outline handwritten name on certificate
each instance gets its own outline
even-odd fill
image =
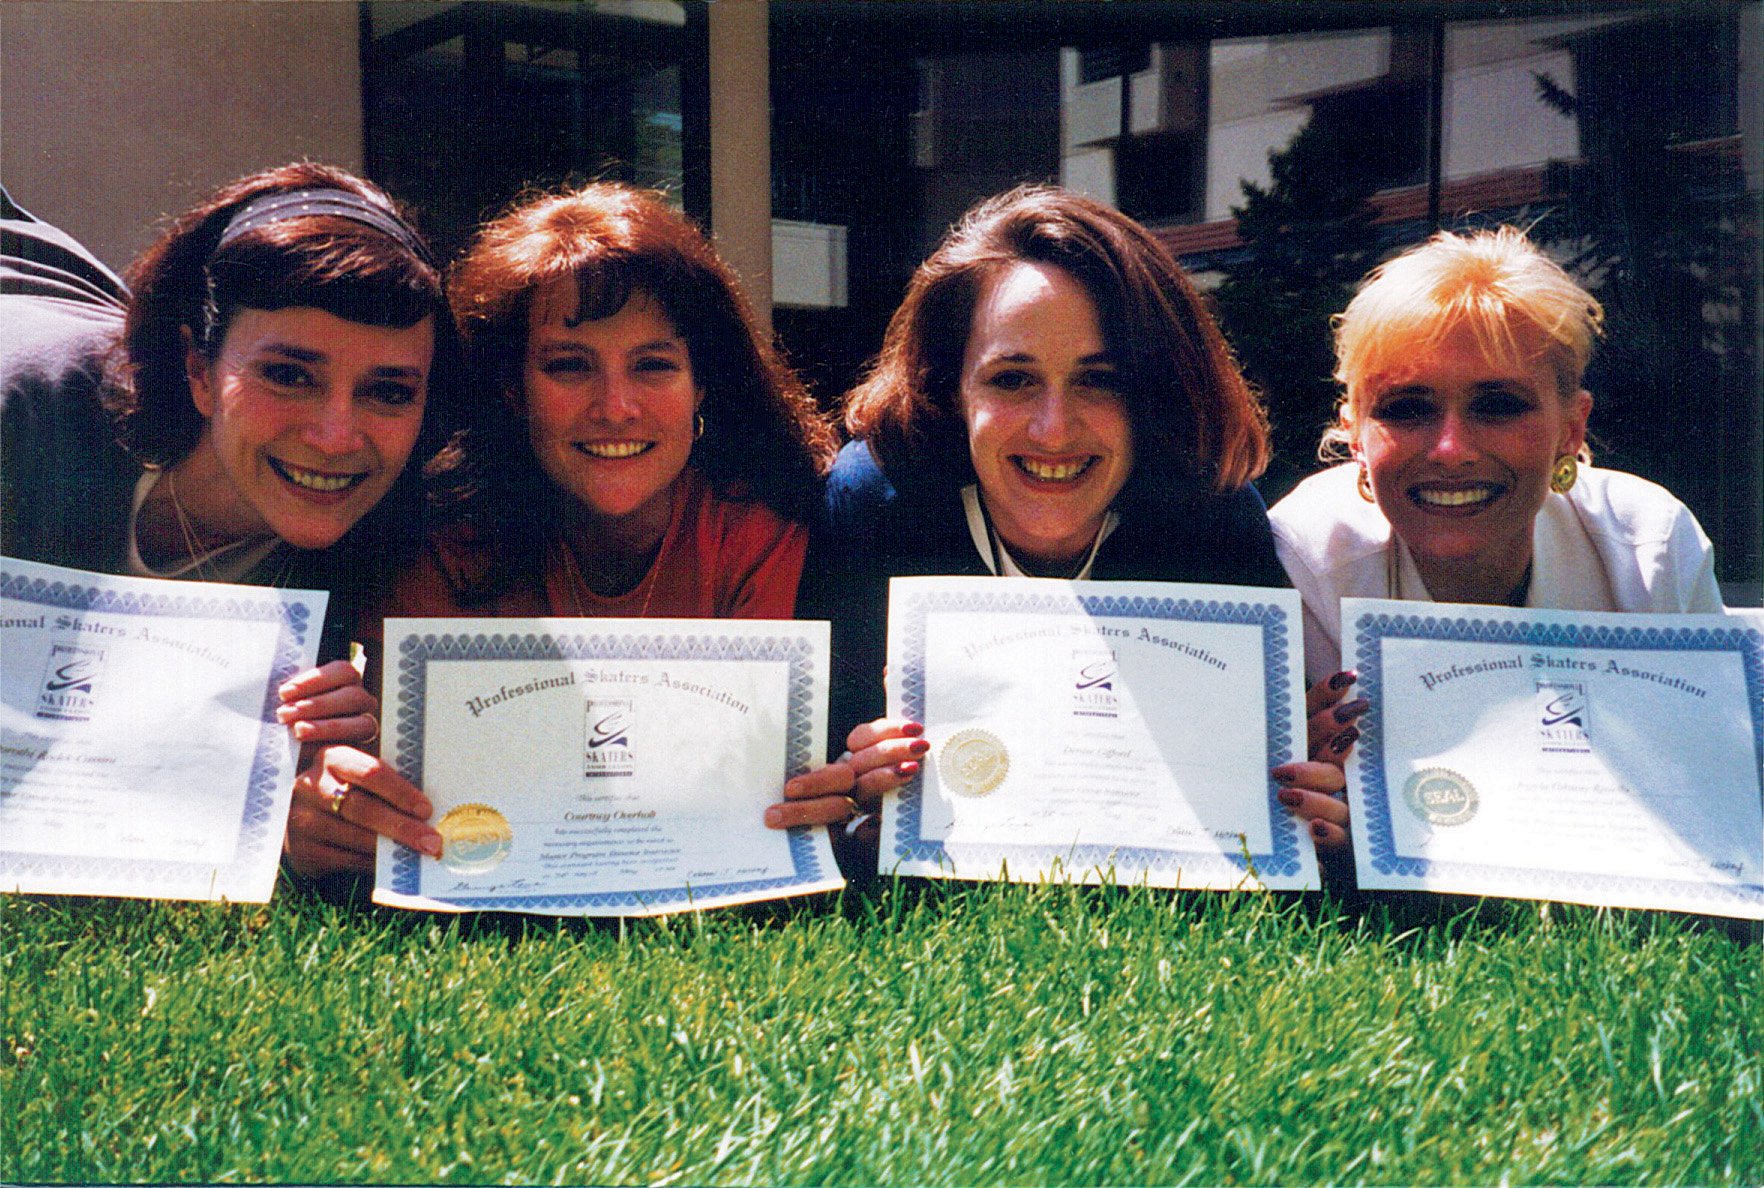
[[[1317,884],[1313,845],[1278,799],[1269,768],[1296,758],[1305,733],[1299,598],[1293,591],[1243,587],[987,578],[893,578],[889,614],[890,712],[923,722],[931,745],[921,776],[886,803],[880,870],[931,877],[1136,883],[1193,888],[1295,888]]]
[[[315,660],[328,595],[322,592],[116,577],[0,557],[0,891],[265,902],[273,889],[295,771],[296,745],[274,716],[278,685]]]
[[[765,807],[781,798],[784,781],[820,762],[826,730],[829,628],[825,622],[610,619],[388,619],[386,623],[386,751],[397,767],[429,796],[445,851],[438,861],[380,839],[375,900],[433,910],[504,910],[556,915],[639,916],[796,895],[842,887],[824,828],[773,831],[762,824]]]
[[[1445,891],[1764,918],[1764,631],[1748,616],[1607,614],[1349,599],[1342,606],[1346,664],[1360,674],[1360,692],[1373,701],[1349,775],[1359,882],[1363,887]]]

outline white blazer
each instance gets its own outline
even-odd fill
[[[1664,488],[1626,472],[1581,467],[1577,483],[1566,495],[1549,493],[1534,523],[1532,575],[1526,605],[1531,608],[1631,612],[1719,613],[1724,609],[1714,574],[1712,546],[1691,512]],[[1433,601],[1406,546],[1395,538],[1379,507],[1361,498],[1356,489],[1357,465],[1342,464],[1306,479],[1270,511],[1277,553],[1304,604],[1305,666],[1311,683],[1340,669],[1340,602],[1345,596]]]

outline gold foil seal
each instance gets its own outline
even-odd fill
[[[939,755],[939,775],[944,786],[958,795],[977,797],[989,794],[1000,786],[1008,774],[1010,767],[1009,755],[1005,745],[994,735],[982,729],[966,729],[958,732],[945,741]]]
[[[442,864],[457,874],[480,874],[493,869],[507,857],[512,847],[513,833],[509,822],[501,812],[485,804],[467,803],[449,809],[435,826],[443,840]]]

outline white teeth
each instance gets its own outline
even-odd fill
[[[576,443],[576,449],[591,456],[610,459],[621,459],[635,456],[648,450],[652,444],[647,442],[625,441],[615,442]]]
[[[1445,490],[1425,488],[1417,488],[1413,494],[1420,501],[1428,505],[1444,507],[1458,507],[1485,502],[1494,497],[1497,488],[1487,485],[1481,485],[1469,488]]]
[[[1033,477],[1050,481],[1062,481],[1076,477],[1088,469],[1094,459],[1088,459],[1078,462],[1052,464],[1044,463],[1024,457],[1019,457],[1014,460],[1020,468]]]
[[[317,472],[304,470],[283,462],[279,466],[290,482],[305,489],[323,493],[331,493],[347,489],[360,480],[361,475],[327,475]]]

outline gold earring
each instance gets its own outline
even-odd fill
[[[1370,485],[1368,467],[1362,462],[1359,466],[1356,482],[1356,487],[1360,497],[1369,503],[1375,503],[1375,498]]]
[[[694,423],[694,441],[701,439],[704,435],[706,428],[706,424],[704,416],[701,412],[696,412]]]
[[[1578,464],[1574,455],[1564,453],[1555,460],[1550,477],[1550,487],[1553,492],[1564,495],[1571,490],[1577,481],[1578,473]]]

